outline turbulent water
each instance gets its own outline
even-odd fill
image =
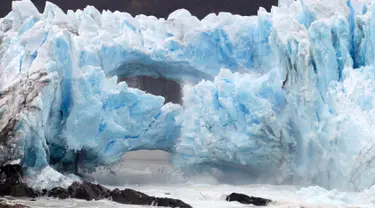
[[[234,191],[271,198],[278,201],[266,207],[275,208],[359,208],[370,208],[375,206],[373,192],[370,194],[347,193],[335,191],[329,191],[315,187],[300,189],[295,187],[285,186],[277,186],[257,185],[237,187],[226,185],[207,185],[201,184],[199,185],[163,186],[147,186],[135,187],[139,190],[146,193],[162,197],[172,197],[181,199],[196,208],[226,208],[249,207],[249,205],[242,205],[238,203],[226,202],[223,197],[224,193],[228,194]],[[61,200],[42,198],[35,202],[19,199],[14,202],[26,204],[34,208],[51,207],[76,207],[119,208],[125,206],[107,200],[90,202],[79,200]],[[130,208],[147,207],[147,206],[125,205]]]
[[[188,182],[182,182],[181,177],[173,173],[173,168],[168,162],[166,153],[141,151],[142,152],[134,152],[126,155],[118,166],[112,169],[117,175],[111,174],[109,170],[101,170],[90,176],[99,182],[106,184],[108,188],[132,188],[153,196],[178,198],[191,205],[195,208],[226,208],[247,207],[251,206],[233,202],[225,202],[225,196],[233,192],[244,193],[249,195],[272,199],[275,202],[266,207],[275,208],[370,208],[375,207],[375,190],[372,189],[361,192],[342,192],[335,190],[328,190],[315,186],[305,188],[293,186],[255,185],[243,185],[239,186],[219,184],[216,178],[209,174],[203,174],[190,178]],[[8,198],[14,203],[24,204],[36,208],[53,207],[60,208],[80,207],[95,208],[120,208],[125,206],[120,204],[106,200],[88,202],[83,200],[69,199],[65,200],[61,200],[49,198],[38,198],[36,202],[28,199],[20,199]],[[147,206],[126,205],[125,207],[134,208]],[[107,184],[118,184],[111,186]]]
[[[342,192],[335,190],[328,190],[315,186],[305,188],[292,186],[256,185],[243,185],[239,186],[219,184],[214,176],[207,174],[197,175],[193,178],[189,178],[189,182],[178,182],[179,178],[173,173],[173,169],[165,158],[166,154],[158,152],[140,152],[127,154],[123,160],[121,165],[113,169],[117,173],[117,177],[102,170],[91,176],[100,182],[106,184],[114,183],[118,186],[106,186],[109,188],[132,188],[154,196],[178,198],[191,205],[195,208],[231,208],[248,207],[251,205],[245,205],[235,202],[225,202],[225,196],[233,192],[244,193],[249,195],[272,199],[275,202],[266,207],[275,208],[370,208],[375,207],[375,190],[372,189],[361,192]],[[28,205],[34,208],[52,207],[60,208],[79,207],[96,208],[147,207],[147,206],[123,205],[105,200],[88,202],[83,200],[67,199],[69,200],[62,200],[47,198],[38,198],[36,202],[28,199],[12,199],[12,202]]]

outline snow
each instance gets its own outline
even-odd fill
[[[138,150],[161,150],[169,152],[176,170],[193,174],[211,169],[219,175],[234,171],[245,171],[253,182],[279,184],[318,185],[328,189],[351,190],[363,190],[372,186],[375,173],[373,127],[375,116],[374,106],[375,6],[367,1],[328,0],[280,1],[280,7],[273,7],[270,13],[260,7],[257,16],[245,17],[227,13],[211,14],[200,21],[185,10],[175,11],[166,19],[142,15],[133,17],[126,13],[106,11],[100,12],[90,5],[84,9],[65,13],[55,5],[47,3],[44,12],[40,14],[30,0],[13,2],[12,12],[0,21],[0,136],[6,138],[0,146],[0,165],[18,160],[29,169],[30,176],[43,172],[42,176],[55,178],[54,170],[76,174],[80,169],[89,170],[118,163],[126,152]],[[164,99],[130,87],[124,82],[118,82],[118,77],[135,76],[139,75],[162,77],[175,80],[185,85],[182,105],[164,104]]]

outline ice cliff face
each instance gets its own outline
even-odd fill
[[[171,152],[176,167],[197,167],[202,165],[222,168],[228,166],[248,170],[255,179],[276,183],[317,184],[328,188],[361,189],[373,185],[374,159],[373,140],[374,103],[375,25],[375,6],[365,1],[336,0],[302,1],[280,1],[279,7],[273,7],[270,13],[260,8],[258,16],[244,17],[225,13],[211,14],[201,21],[184,10],[175,11],[166,20],[141,15],[133,17],[125,13],[104,11],[100,13],[92,7],[65,14],[55,5],[48,3],[43,14],[39,13],[29,0],[14,2],[12,12],[0,21],[0,164],[20,160],[25,167],[37,170],[50,165],[61,171],[73,171],[79,168],[92,168],[117,162],[125,152],[142,149],[158,149]],[[125,82],[117,82],[117,76],[124,77],[137,75],[163,77],[185,83],[183,105],[163,104],[165,99],[128,87]]]

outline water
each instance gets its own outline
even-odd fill
[[[88,176],[111,189],[118,188],[122,189],[127,188],[132,188],[150,195],[161,197],[168,197],[180,199],[196,208],[223,208],[252,207],[235,202],[225,202],[225,196],[233,192],[243,193],[252,196],[263,197],[276,201],[267,207],[279,208],[341,208],[371,208],[375,207],[375,187],[371,189],[360,192],[342,192],[334,190],[328,190],[318,187],[313,187],[279,186],[260,184],[246,185],[239,186],[219,184],[213,175],[199,175],[191,178],[187,181],[183,180],[182,176],[175,174],[173,169],[168,161],[168,153],[160,151],[138,151],[126,154],[121,163],[109,169],[100,169],[95,173]],[[14,199],[13,197],[14,202],[27,205],[31,207],[60,207],[93,207],[108,208],[127,207],[131,208],[150,207],[146,206],[124,205],[106,200],[96,201],[86,201],[73,199],[63,200],[48,198],[40,198],[35,201],[31,201],[28,199]]]
[[[127,187],[133,188],[151,195],[162,197],[168,197],[177,198],[182,200],[196,208],[223,208],[252,207],[235,202],[225,202],[225,195],[234,192],[238,192],[261,197],[269,198],[275,201],[267,207],[280,208],[348,208],[361,207],[366,208],[375,207],[374,201],[375,197],[369,197],[365,192],[359,193],[349,193],[330,191],[325,190],[317,187],[313,187],[301,189],[296,187],[290,186],[253,185],[242,186],[195,184],[186,184],[182,185],[178,185],[164,186],[160,185],[128,186]],[[125,205],[119,204],[105,200],[98,201],[68,200],[62,200],[45,198],[41,198],[36,201],[30,201],[27,199],[17,199],[15,202],[27,205],[35,208],[40,207],[99,207],[103,208],[132,207],[150,207],[146,206]]]

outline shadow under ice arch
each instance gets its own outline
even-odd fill
[[[195,84],[203,80],[213,80],[213,76],[205,73],[191,66],[187,63],[182,62],[178,62],[171,60],[157,61],[153,61],[148,58],[134,60],[124,63],[115,70],[108,73],[107,72],[107,76],[130,77],[143,76],[147,76],[155,78],[162,78],[174,80],[182,84]]]

